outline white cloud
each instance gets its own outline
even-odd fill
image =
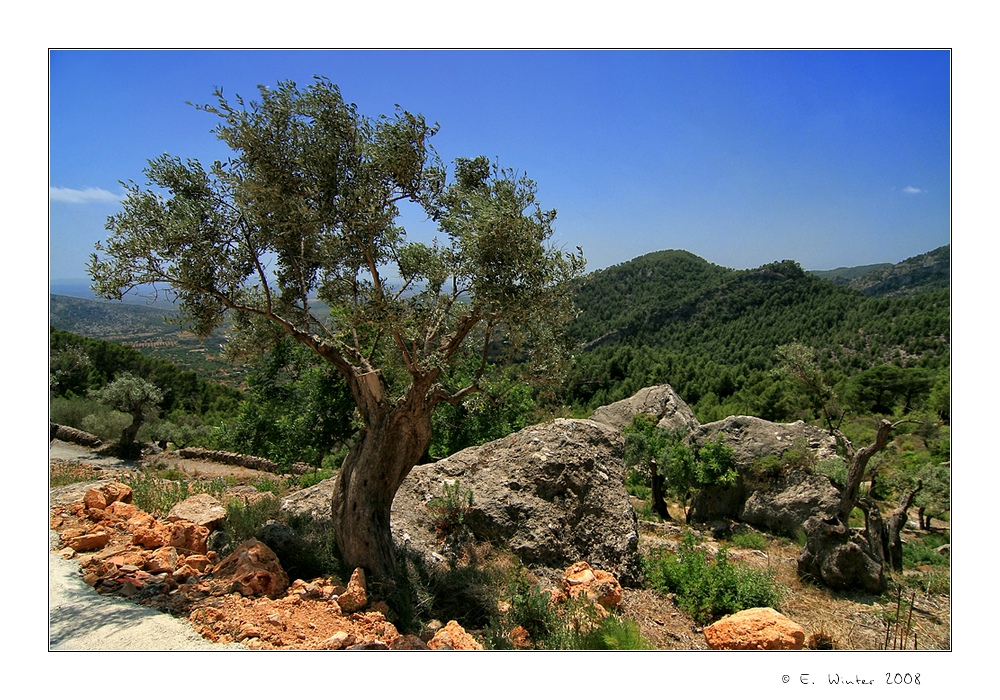
[[[81,204],[99,202],[119,202],[121,197],[109,191],[99,188],[94,187],[82,189],[78,189],[55,187],[50,187],[50,202],[57,202],[73,204]]]
[[[908,186],[902,189],[904,193],[912,195],[924,193],[924,190],[912,186]]]

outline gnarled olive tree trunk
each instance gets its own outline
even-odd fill
[[[879,424],[875,439],[871,444],[856,450],[840,431],[834,431],[836,438],[845,450],[850,461],[845,485],[842,492],[837,515],[827,520],[812,518],[804,524],[807,541],[798,558],[798,572],[800,576],[820,581],[834,588],[850,589],[859,588],[875,593],[884,592],[886,585],[884,566],[888,540],[883,523],[873,502],[863,501],[866,506],[866,529],[862,532],[853,532],[849,526],[850,514],[860,500],[860,487],[870,459],[887,445],[892,431],[898,424],[883,419]]]
[[[390,524],[391,506],[397,490],[411,470],[426,452],[432,436],[431,417],[433,406],[425,383],[416,382],[404,396],[394,403],[380,401],[380,386],[373,382],[369,386],[360,388],[366,425],[351,449],[337,477],[332,499],[332,513],[336,540],[342,557],[353,566],[364,568],[373,579],[388,582],[396,576],[397,568]]]

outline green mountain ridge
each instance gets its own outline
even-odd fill
[[[681,251],[662,251],[589,275],[581,284],[578,296],[579,315],[568,329],[579,350],[566,385],[566,402],[581,412],[621,399],[648,385],[670,383],[704,420],[745,413],[772,419],[786,418],[795,413],[786,388],[777,386],[771,375],[778,363],[777,348],[796,341],[814,348],[821,365],[833,385],[879,365],[895,365],[908,371],[935,374],[947,370],[950,362],[950,291],[933,273],[940,257],[929,267],[915,260],[895,267],[900,276],[882,274],[883,286],[890,294],[869,293],[806,272],[793,260],[770,263],[753,270],[728,270]],[[916,285],[917,270],[931,269]]]
[[[909,258],[896,264],[884,263],[854,267],[845,267],[824,271],[810,271],[811,274],[860,291],[869,296],[885,297],[910,295],[950,288],[950,244],[920,255]]]
[[[893,265],[855,274],[846,270],[830,278],[806,272],[795,261],[778,261],[750,270],[727,269],[682,250],[657,251],[588,275],[580,280],[577,295],[578,315],[567,330],[577,352],[560,397],[564,404],[579,413],[626,397],[646,386],[669,383],[692,405],[702,420],[744,413],[775,419],[796,415],[786,387],[778,387],[771,375],[777,364],[777,347],[796,341],[811,347],[832,385],[884,364],[936,375],[950,368],[950,246]],[[104,302],[51,295],[50,320],[52,327],[89,337],[128,344],[153,357],[167,359],[211,379],[239,387],[245,370],[221,359],[222,333],[202,341],[166,320],[163,309],[127,303]]]

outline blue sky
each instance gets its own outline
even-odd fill
[[[749,268],[787,257],[812,270],[901,260],[950,242],[950,51],[227,51],[54,51],[50,53],[49,263],[51,281],[82,278],[95,241],[105,238],[104,221],[116,211],[121,179],[140,182],[146,161],[164,152],[209,163],[227,153],[210,131],[215,118],[186,104],[211,102],[214,87],[253,99],[259,86],[290,79],[304,86],[317,74],[329,77],[365,115],[391,113],[396,103],[441,125],[433,145],[445,161],[484,154],[537,180],[542,206],[557,209],[556,242],[569,248],[583,247],[590,269],[604,268],[651,251],[676,247],[728,267]],[[414,236],[428,238],[435,233],[416,217],[409,222]]]

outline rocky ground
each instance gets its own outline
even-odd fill
[[[199,644],[238,645],[248,649],[455,648],[480,649],[480,641],[453,622],[445,625],[435,621],[418,635],[400,635],[384,602],[366,599],[363,580],[280,581],[258,549],[222,561],[205,547],[206,532],[180,524],[157,521],[114,496],[120,492],[113,486],[123,471],[135,466],[98,456],[88,450],[55,442],[49,456],[67,467],[92,471],[93,480],[52,489],[50,497],[51,528],[56,535],[54,556],[73,563],[83,572],[83,580],[104,597],[121,600],[139,611],[165,610],[186,625],[187,642],[165,642],[163,648],[178,648],[175,644],[190,644],[190,631],[196,632]],[[801,585],[793,573],[797,547],[775,543],[765,552],[735,550],[734,555],[759,566],[772,567],[786,588],[782,611],[804,628],[813,639],[830,639],[836,648],[879,649],[886,628],[880,616],[886,606],[863,596],[835,596],[822,589]],[[671,598],[643,589],[622,588],[616,611],[620,616],[634,620],[642,633],[659,650],[708,649],[704,631],[676,607]],[[916,627],[921,633],[923,648],[951,648],[948,597],[924,597],[915,604]],[[181,469],[189,478],[227,476],[237,487],[241,478],[248,481],[262,476],[239,467],[160,456],[161,465]],[[668,524],[644,524],[642,549],[669,545],[679,539],[679,529]],[[59,619],[58,600],[50,601],[50,646],[53,648],[81,648],[73,645],[72,630],[55,631]],[[89,489],[104,493],[104,506],[97,509],[93,493],[85,503]],[[170,560],[158,565],[154,555]]]

